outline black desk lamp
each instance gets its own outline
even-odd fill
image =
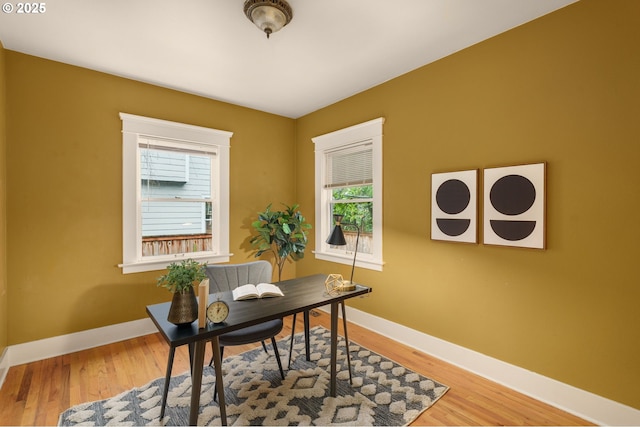
[[[358,247],[360,231],[360,227],[355,222],[342,224],[343,215],[338,214],[334,214],[335,225],[329,237],[327,238],[326,243],[337,246],[343,246],[347,244],[342,228],[342,225],[356,227],[357,231],[357,235],[350,281],[343,281],[340,290],[346,291],[355,289],[355,284],[353,281],[353,277],[355,266]]]

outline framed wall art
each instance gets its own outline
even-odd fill
[[[472,170],[432,174],[431,181],[432,188],[431,193],[431,239],[456,242],[477,243],[477,192],[478,170]]]
[[[546,163],[539,163],[516,166],[484,169],[483,220],[483,239],[485,244],[545,249],[545,185]]]

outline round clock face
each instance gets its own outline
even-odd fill
[[[211,322],[216,323],[222,323],[227,317],[229,313],[229,308],[227,304],[223,301],[218,300],[210,304],[207,309],[207,317]]]

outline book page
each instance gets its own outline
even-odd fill
[[[284,295],[280,288],[276,285],[268,283],[261,283],[256,286],[257,291],[261,298],[266,297],[284,296]]]
[[[248,284],[235,288],[232,292],[234,301],[257,298],[259,297],[259,293],[256,287],[252,284]]]

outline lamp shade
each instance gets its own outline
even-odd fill
[[[341,223],[343,216],[341,215],[334,215],[335,225],[331,233],[325,242],[331,245],[342,246],[347,244],[342,228]]]

